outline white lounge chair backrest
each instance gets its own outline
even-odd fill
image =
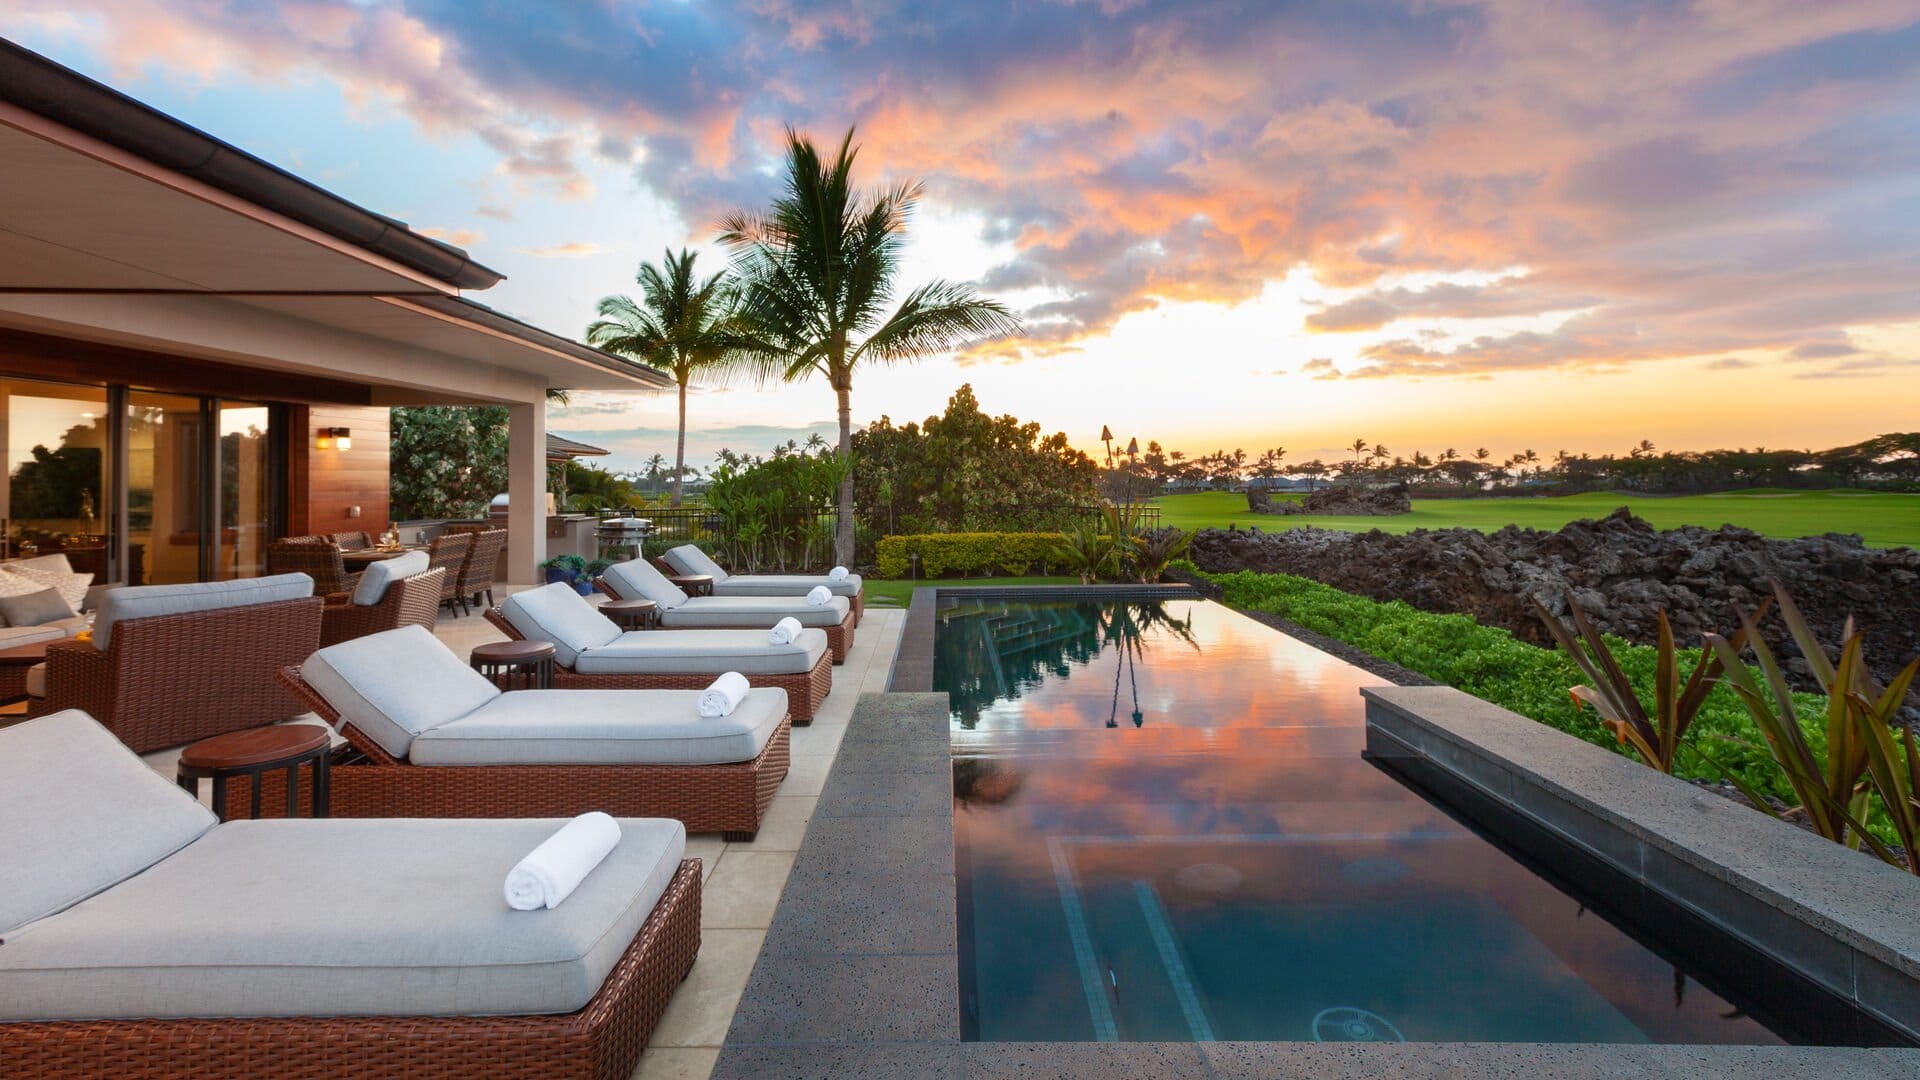
[[[603,575],[613,586],[623,599],[651,599],[661,611],[671,610],[686,603],[690,597],[670,581],[657,569],[643,559],[635,559],[615,564],[607,569]]]
[[[567,667],[575,666],[581,652],[610,643],[622,634],[620,627],[598,611],[572,587],[564,583],[553,583],[538,589],[528,590],[507,597],[500,606],[502,614],[526,640],[547,642],[555,647],[555,662]]]
[[[116,588],[102,594],[93,631],[93,643],[101,652],[109,649],[113,627],[117,621],[155,616],[216,610],[312,596],[314,586],[313,579],[305,573],[294,573],[228,581]]]
[[[302,676],[343,718],[397,759],[405,758],[415,735],[464,717],[502,694],[497,686],[464,663],[425,627],[411,625],[354,639],[317,651],[301,667]]]
[[[395,581],[427,573],[431,567],[429,554],[425,551],[415,551],[392,558],[374,562],[364,571],[350,597],[351,604],[362,606],[376,606],[383,600],[390,585]]]
[[[195,798],[161,776],[84,711],[63,710],[0,730],[0,818],[5,824],[7,866],[0,892],[0,935],[60,911],[145,870],[194,841],[216,823],[216,817]]]
[[[664,558],[683,574],[709,575],[716,584],[724,580],[730,575],[703,550],[696,545],[687,544],[674,547],[665,552]]]

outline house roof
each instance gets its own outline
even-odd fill
[[[552,432],[547,432],[547,457],[549,461],[568,460],[578,457],[591,456],[604,456],[610,454],[609,450],[574,440]]]

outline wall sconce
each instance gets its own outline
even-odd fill
[[[350,450],[352,445],[350,429],[342,427],[319,429],[315,444],[317,449],[325,450],[330,449],[336,449],[342,451]]]

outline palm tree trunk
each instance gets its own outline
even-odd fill
[[[845,470],[839,493],[839,508],[835,538],[835,560],[837,564],[851,568],[854,564],[855,537],[854,520],[854,478],[850,467]],[[851,430],[850,385],[844,382],[836,388],[837,395],[839,435],[838,452],[844,463],[851,463]]]
[[[682,502],[682,488],[683,484],[686,434],[687,381],[683,378],[678,383],[678,430],[675,466],[670,503],[670,507],[679,507]]]

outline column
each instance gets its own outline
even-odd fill
[[[529,585],[538,583],[536,566],[546,559],[546,449],[545,404],[543,396],[540,401],[509,406],[509,508],[507,549],[511,564],[506,570],[506,579],[513,584]]]

